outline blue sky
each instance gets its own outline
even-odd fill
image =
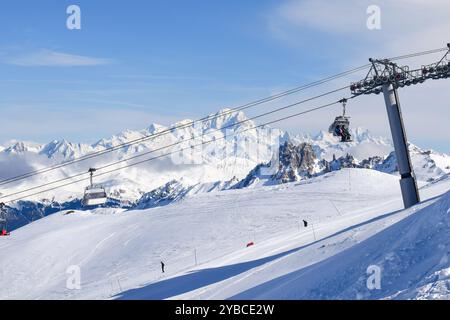
[[[127,1],[85,0],[78,1],[46,0],[34,1],[2,1],[0,15],[0,109],[3,115],[0,120],[0,142],[15,139],[43,142],[63,138],[77,142],[92,142],[126,129],[143,129],[153,122],[168,124],[186,118],[195,119],[227,106],[231,107],[281,91],[367,62],[367,58],[373,55],[396,55],[441,47],[449,40],[448,4],[441,0],[431,1],[424,11],[424,2],[399,0],[393,5],[383,1],[362,1],[350,0],[338,5],[331,1],[232,0],[222,1],[192,0],[131,0]],[[418,144],[450,152],[447,142],[450,132],[445,123],[449,120],[448,95],[443,89],[448,83],[428,85],[403,95],[410,112],[404,111],[410,138]],[[388,134],[382,100],[369,97],[353,108],[355,125],[366,127],[377,134]],[[294,131],[316,132],[326,128],[339,109],[281,124],[282,128]],[[367,6],[378,2],[382,10],[382,30],[371,31],[366,28]],[[82,15],[82,30],[66,29],[66,8],[72,4],[80,5]],[[357,79],[363,74],[333,84],[265,107],[285,104]],[[428,94],[433,94],[436,115],[425,112],[421,106]],[[425,130],[420,120],[428,116],[434,130]]]

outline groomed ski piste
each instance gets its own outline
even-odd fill
[[[134,211],[106,208],[89,211],[58,212],[13,231],[11,237],[0,239],[0,286],[0,299],[446,299],[450,298],[450,228],[450,180],[448,175],[432,183],[420,183],[422,203],[404,211],[397,176],[366,169],[343,169],[308,180],[281,185],[199,194],[168,206]],[[369,290],[367,284],[369,265],[381,268],[381,289]],[[80,271],[81,289],[67,289],[71,273],[71,266],[78,266]],[[161,273],[161,260],[166,264],[165,274]]]

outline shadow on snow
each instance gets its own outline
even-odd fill
[[[294,253],[323,241],[334,237],[360,227],[388,217],[396,214],[404,210],[397,210],[348,227],[333,234],[309,244],[292,249],[275,255],[251,261],[214,268],[195,270],[188,273],[164,280],[152,283],[139,288],[129,290],[115,296],[114,299],[125,300],[136,300],[140,299],[155,300],[167,299],[176,296],[216,283],[226,280],[272,261],[276,260]],[[427,202],[432,200],[428,198]]]

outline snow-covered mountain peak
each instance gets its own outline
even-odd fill
[[[317,134],[314,136],[312,136],[308,134],[302,134],[297,137],[298,138],[302,140],[308,140],[311,142],[315,141],[316,142],[321,142],[326,143],[335,144],[339,142],[339,138],[335,136],[327,131],[322,131],[321,131]]]
[[[450,173],[450,156],[436,152],[432,150],[423,150],[416,146],[412,144],[409,145],[410,150],[411,158],[413,162],[416,176],[419,180],[426,181],[432,181],[437,179],[446,174]]]
[[[313,136],[306,134],[297,135],[291,139],[299,143],[306,142],[312,144],[319,159],[332,160],[334,156],[338,158],[350,154],[356,158],[361,160],[376,156],[383,157],[387,156],[393,149],[392,143],[389,139],[381,137],[377,137],[370,133],[370,131],[359,127],[351,130],[352,138],[351,142],[342,143],[340,139],[327,131],[320,131],[317,135]]]
[[[143,138],[144,137],[148,135],[147,132],[143,132],[135,131],[127,129],[115,135],[114,135],[110,138],[104,138],[100,140],[92,145],[92,148],[97,149],[101,149],[114,147],[132,141]]]
[[[369,130],[361,127],[354,128],[356,129],[351,130],[353,135],[353,139],[359,142],[366,140],[372,140],[373,138],[373,136]]]
[[[43,146],[39,153],[39,154],[47,156],[49,158],[62,157],[65,159],[73,159],[77,158],[90,151],[91,151],[91,146],[87,145],[79,144],[75,144],[70,142],[65,139],[60,140],[55,140]]]
[[[155,134],[161,132],[168,129],[164,126],[159,124],[153,123],[147,128],[148,133],[153,134]]]
[[[374,136],[369,130],[361,127],[356,127],[358,128],[351,129],[350,132],[352,136],[352,142],[348,142],[347,144],[351,144],[353,145],[366,142],[373,142],[377,144],[382,144],[392,146],[391,142],[388,138]],[[317,142],[322,142],[326,143],[335,144],[341,143],[339,138],[334,136],[333,134],[323,130],[311,138],[311,135],[305,134],[300,134],[297,138],[308,139]]]
[[[180,121],[179,121],[170,126],[170,128],[173,128],[176,130],[179,130],[174,128],[176,128],[179,127],[186,127],[194,125],[194,120],[190,119],[185,119]]]
[[[8,154],[17,154],[17,155],[26,153],[27,152],[38,152],[42,147],[40,144],[28,142],[20,141],[15,142],[14,140],[13,144],[5,148],[4,149],[3,151]]]
[[[356,143],[371,142],[381,145],[393,146],[392,145],[392,143],[390,139],[383,137],[379,136],[375,136],[367,129],[361,127],[357,127],[357,128],[351,130],[351,132],[353,139]]]
[[[212,129],[219,129],[228,128],[234,130],[241,128],[245,128],[254,127],[255,123],[248,118],[242,111],[234,111],[228,108],[225,108],[220,110],[216,113],[209,116],[212,119],[205,122],[204,125],[205,130]]]
[[[123,143],[131,141],[143,137],[143,135],[141,132],[130,130],[126,130],[117,135],[113,136],[111,140],[115,140],[120,143]]]
[[[179,147],[182,152],[174,153],[170,148],[164,152],[172,152],[170,157],[162,157],[150,162],[118,172],[112,176],[107,176],[97,179],[112,193],[117,192],[120,198],[135,202],[143,193],[160,188],[174,179],[186,186],[228,182],[234,177],[238,182],[249,176],[254,176],[269,183],[277,183],[285,181],[296,181],[316,175],[334,167],[356,167],[371,168],[381,171],[396,174],[396,163],[392,145],[388,139],[374,136],[367,130],[360,128],[352,129],[353,141],[348,143],[341,143],[339,139],[325,130],[314,136],[307,134],[291,135],[281,130],[262,127],[252,130],[245,130],[257,125],[242,112],[229,109],[223,109],[209,116],[209,120],[202,123],[187,119],[167,127],[153,123],[147,128],[139,131],[125,130],[109,138],[102,139],[93,144],[75,144],[65,140],[55,140],[45,145],[17,142],[7,147],[1,154],[13,165],[17,159],[11,155],[23,156],[24,163],[30,167],[49,165],[81,157],[91,153],[126,144],[123,148],[118,148],[106,156],[94,158],[88,163],[80,163],[85,167],[89,165],[94,167],[136,156],[157,156],[163,153],[161,148],[165,146]],[[450,157],[411,146],[413,163],[419,180],[430,181],[450,172]],[[77,173],[88,168],[74,166],[65,168],[65,173],[57,171],[43,178],[50,181],[66,174]],[[278,150],[281,146],[281,167],[268,174],[267,167]],[[61,191],[58,195],[58,201],[66,201],[69,195],[78,194],[82,188],[74,186]],[[197,148],[199,139],[215,142]],[[156,137],[148,137],[168,128],[174,128]],[[26,153],[35,153],[40,157],[26,157]],[[235,133],[229,132],[223,128],[235,129]],[[179,181],[180,177],[185,177],[187,181]],[[278,172],[278,177],[272,177]]]

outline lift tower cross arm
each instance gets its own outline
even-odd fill
[[[399,66],[393,62],[387,59],[378,60],[374,59],[370,59],[372,66],[364,80],[351,84],[350,88],[354,96],[358,96],[364,94],[379,94],[383,91],[393,141],[400,175],[401,176],[400,183],[403,200],[406,209],[420,202],[420,198],[409,152],[407,138],[403,121],[399,98],[397,89],[407,86],[419,84],[431,79],[435,80],[449,78],[450,76],[450,43],[447,45],[448,49],[444,56],[437,62],[412,71],[406,66]]]

